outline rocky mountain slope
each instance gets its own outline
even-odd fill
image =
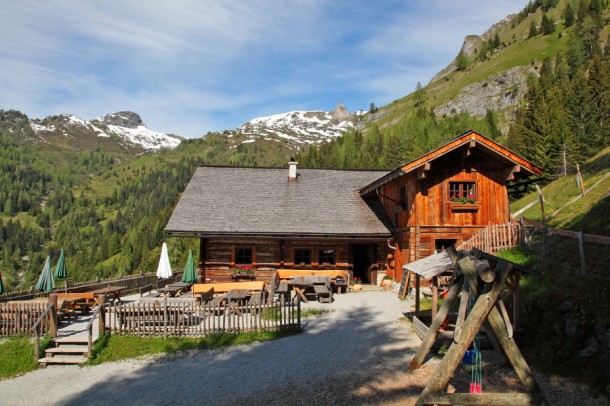
[[[241,144],[273,142],[281,144],[289,151],[299,151],[305,146],[326,142],[341,136],[345,131],[353,129],[364,114],[363,112],[351,113],[340,103],[335,109],[328,112],[320,111],[293,111],[265,117],[254,118],[238,128],[222,132],[226,137],[230,139],[231,147],[236,147]]]
[[[95,145],[115,143],[125,150],[142,150],[148,152],[174,148],[179,145],[183,138],[175,135],[156,132],[148,129],[138,114],[131,112],[119,112],[106,115],[100,118],[87,121],[73,115],[50,116],[43,119],[30,119],[30,125],[36,137],[36,141],[51,143],[61,147],[82,149]]]

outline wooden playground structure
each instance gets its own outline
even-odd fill
[[[513,324],[510,319],[504,302],[512,294],[513,306],[518,305],[518,288],[520,275],[525,271],[522,267],[473,248],[470,252],[457,251],[451,246],[447,251],[452,263],[453,275],[443,303],[433,319],[423,338],[422,344],[410,363],[410,370],[419,368],[437,339],[450,339],[451,343],[441,362],[431,377],[418,400],[417,405],[459,405],[519,404],[542,405],[547,403],[533,374],[515,342]],[[525,389],[525,393],[482,393],[480,383],[478,388],[471,386],[471,393],[446,393],[446,389],[451,378],[479,333],[484,332],[495,350],[501,358],[511,365]],[[440,329],[446,321],[453,304],[459,296],[459,308],[455,327],[452,333]]]

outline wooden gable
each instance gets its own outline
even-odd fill
[[[395,240],[402,250],[405,263],[427,256],[453,243],[458,243],[470,237],[487,225],[507,223],[510,219],[507,181],[539,175],[543,170],[530,162],[480,134],[470,131],[434,150],[398,168],[362,189],[361,195],[378,195],[395,228]],[[456,202],[456,197],[473,196],[474,202]]]

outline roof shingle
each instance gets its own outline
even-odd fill
[[[196,171],[180,199],[166,227],[166,232],[171,235],[267,235],[330,236],[391,237],[392,226],[377,197],[362,198],[358,189],[387,174],[383,171],[353,171],[306,169],[298,170],[298,182],[288,182],[288,169],[278,169],[226,167],[200,167]]]

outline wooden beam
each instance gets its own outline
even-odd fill
[[[452,305],[456,298],[458,293],[462,287],[463,278],[460,278],[452,284],[436,316],[432,321],[430,327],[424,337],[421,345],[411,362],[409,368],[412,370],[419,368],[423,363],[425,357],[434,343],[440,327],[447,316]]]
[[[546,404],[545,400],[543,395],[538,393],[482,393],[478,394],[462,393],[455,393],[451,394],[443,393],[428,394],[421,404],[426,405],[542,405]]]
[[[430,162],[427,162],[418,168],[417,169],[417,178],[418,180],[425,179],[426,177],[426,172],[430,171],[431,167],[431,166]]]
[[[513,339],[509,338],[504,321],[500,313],[496,307],[493,307],[488,316],[488,320],[502,347],[506,356],[508,359],[520,380],[523,384],[527,392],[533,393],[537,393],[541,392],[540,388],[537,383],[531,370],[522,355],[518,347]]]
[[[418,400],[417,405],[421,405],[423,401],[429,394],[443,392],[465,354],[467,349],[482,326],[484,321],[495,306],[496,301],[503,289],[506,280],[512,269],[512,265],[508,262],[502,259],[498,264],[496,269],[500,276],[496,278],[490,291],[479,296],[464,324],[461,337],[458,343],[453,342],[437,368],[429,380]],[[467,268],[469,273],[476,274],[473,258],[465,257],[458,262],[461,268],[464,272]]]
[[[521,166],[517,165],[514,165],[506,170],[505,175],[505,181],[509,181],[517,179],[516,178],[515,174],[520,172],[521,170]]]

